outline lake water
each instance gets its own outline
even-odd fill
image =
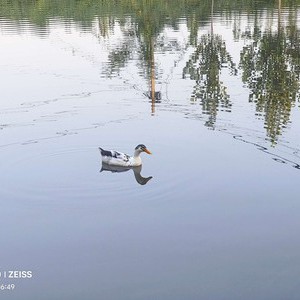
[[[4,1],[0,0],[0,153],[1,157],[0,188],[1,217],[0,222],[0,284],[14,284],[14,290],[1,288],[2,299],[52,299],[159,300],[299,299],[300,273],[300,186],[300,120],[299,97],[300,53],[300,2],[247,1],[219,3],[189,0],[115,1]],[[103,170],[98,147],[132,154],[136,145],[146,144],[153,155],[142,154],[142,169],[116,170]],[[4,270],[32,271],[32,278],[4,278]]]

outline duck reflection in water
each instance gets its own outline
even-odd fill
[[[127,167],[110,165],[107,164],[102,162],[102,167],[100,171],[101,172],[105,171],[109,171],[113,173],[117,173],[126,172],[130,170],[133,170],[136,181],[141,185],[143,185],[147,184],[149,180],[153,178],[152,176],[147,177],[143,177],[141,174],[142,166],[131,167]]]

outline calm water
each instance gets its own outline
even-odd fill
[[[300,2],[246,1],[228,1],[224,4],[190,0],[152,1],[0,1],[0,138],[0,199],[1,207],[0,230],[0,284],[15,284],[15,290],[0,290],[3,299],[52,299],[159,300],[299,299],[300,273],[300,204],[299,200],[300,148],[299,76],[300,72]],[[143,168],[122,172],[102,169],[98,147],[132,153],[136,144],[146,144],[154,155],[143,154]],[[10,270],[32,270],[33,278],[3,278],[3,272]]]

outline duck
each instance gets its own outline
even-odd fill
[[[115,166],[132,167],[141,166],[142,164],[142,160],[140,156],[141,152],[145,152],[148,154],[152,154],[147,148],[144,144],[140,144],[135,147],[135,148],[133,156],[128,155],[114,150],[105,150],[100,147],[99,148],[102,158],[102,162],[106,164]]]

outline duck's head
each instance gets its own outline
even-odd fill
[[[146,152],[148,154],[152,154],[147,148],[145,145],[141,144],[140,144],[136,146],[135,151],[140,153],[142,152]]]

